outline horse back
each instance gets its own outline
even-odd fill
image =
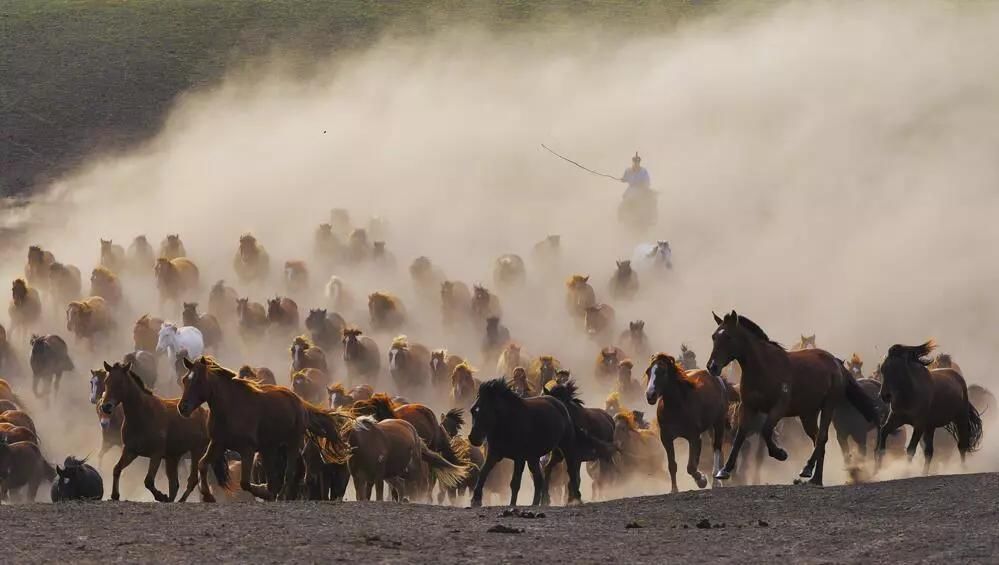
[[[797,408],[806,412],[819,409],[824,403],[827,395],[831,392],[842,397],[844,370],[839,360],[829,352],[821,349],[805,349],[787,353],[791,370],[791,380],[792,409]]]
[[[931,412],[942,425],[948,423],[958,416],[967,411],[968,397],[967,385],[962,374],[953,368],[945,368],[929,370],[930,380],[932,387]]]

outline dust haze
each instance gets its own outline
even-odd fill
[[[484,379],[492,375],[476,361],[479,342],[449,343],[441,330],[437,305],[417,302],[406,268],[413,258],[425,254],[452,279],[492,284],[492,261],[503,252],[529,257],[533,243],[560,233],[566,262],[544,277],[529,261],[529,290],[502,298],[505,324],[532,355],[553,352],[586,384],[596,347],[570,328],[564,312],[562,279],[574,272],[587,273],[602,298],[616,259],[629,258],[637,242],[667,238],[673,249],[674,269],[663,282],[644,280],[639,300],[616,306],[620,331],[629,319],[644,318],[654,347],[676,354],[682,341],[694,348],[702,365],[710,354],[711,311],[739,310],[787,345],[801,334],[817,334],[818,345],[844,358],[857,351],[869,372],[891,344],[921,342],[933,336],[961,365],[969,382],[997,388],[994,321],[999,313],[996,210],[999,203],[999,73],[999,6],[987,3],[816,3],[687,21],[668,33],[574,24],[496,32],[472,25],[420,37],[388,35],[366,51],[330,58],[317,74],[302,78],[288,70],[286,54],[240,66],[219,88],[182,95],[156,139],[123,154],[95,156],[88,165],[57,183],[26,210],[33,240],[86,273],[99,262],[99,237],[127,245],[136,234],[147,234],[154,247],[166,233],[180,233],[207,286],[221,277],[235,284],[230,262],[242,232],[253,232],[279,265],[288,259],[311,259],[313,232],[333,208],[347,208],[358,225],[375,215],[387,220],[386,245],[399,261],[398,273],[338,273],[360,294],[383,288],[400,294],[414,316],[409,338],[433,348],[444,346],[472,358]],[[542,142],[593,168],[618,176],[638,150],[660,195],[659,225],[643,239],[619,229],[615,213],[624,185],[588,174],[541,150]],[[84,375],[63,378],[72,416],[42,429],[72,429],[70,444],[50,443],[50,460],[96,448],[100,430],[85,397]],[[179,318],[179,311],[160,311],[151,281],[124,281],[132,310]],[[240,349],[235,334],[226,364],[270,364],[282,378],[288,363],[281,343],[265,359]],[[969,459],[968,470],[999,469],[999,446],[988,414],[983,451]],[[322,305],[321,286],[331,273],[312,271],[313,296],[299,308]],[[829,482],[845,481],[834,439],[830,444]],[[804,460],[793,456],[770,480],[787,483]],[[259,301],[283,290],[279,280],[271,288],[239,291]],[[20,273],[23,255],[5,262],[7,281]],[[587,403],[601,406],[606,390],[584,389]],[[669,484],[664,479],[640,491],[660,492]],[[67,332],[58,314],[50,331]],[[139,483],[141,469],[125,471]]]

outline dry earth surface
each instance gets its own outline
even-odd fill
[[[503,517],[504,508],[462,509],[396,503],[192,504],[163,505],[148,503],[41,504],[0,507],[6,562],[285,562],[515,562],[519,561],[584,563],[747,562],[839,563],[860,562],[995,563],[999,555],[999,473],[910,479],[822,489],[804,486],[745,487],[617,500],[578,507],[544,509],[544,518]],[[500,524],[517,533],[489,532]]]

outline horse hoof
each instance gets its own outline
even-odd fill
[[[695,477],[695,481],[698,487],[702,489],[707,487],[707,480],[705,476],[703,474],[699,474],[699,475]]]
[[[670,493],[673,494],[677,494],[679,491],[679,489],[675,487],[671,487]]]
[[[714,478],[718,480],[728,480],[731,478],[731,474],[729,471],[722,469],[715,474]]]
[[[721,481],[715,478],[712,482],[712,489],[717,488],[721,488],[723,485]]]
[[[110,498],[111,501],[119,501],[120,499],[120,495],[116,493],[113,493]]]
[[[470,502],[470,508],[478,508],[482,506],[482,500],[473,498]]]
[[[776,448],[768,453],[773,458],[779,461],[786,461],[788,457],[787,453],[784,449],[780,448]]]
[[[813,469],[810,467],[805,467],[801,472],[798,477],[805,478],[811,478],[813,475]]]
[[[807,480],[807,484],[811,486],[822,487],[823,485],[821,479],[818,479],[814,477],[812,477],[808,482]]]

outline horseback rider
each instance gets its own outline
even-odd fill
[[[625,170],[622,176],[619,180],[628,184],[619,207],[619,219],[622,223],[631,224],[637,227],[647,227],[655,224],[657,216],[655,193],[651,188],[650,176],[647,170],[641,166],[641,158],[637,152],[632,158],[632,166]]]

